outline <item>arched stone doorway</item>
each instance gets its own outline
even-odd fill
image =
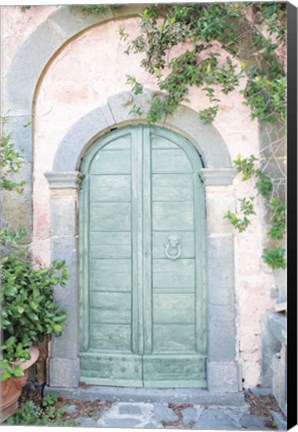
[[[223,218],[225,207],[234,208],[233,190],[230,186],[235,172],[231,165],[228,152],[222,138],[212,126],[205,126],[198,119],[196,113],[191,110],[181,106],[174,115],[164,120],[163,124],[157,125],[176,132],[186,139],[198,150],[204,165],[200,172],[201,179],[204,183],[206,195],[207,221],[206,253],[207,327],[207,364],[206,370],[208,390],[212,392],[236,392],[240,389],[239,378],[239,367],[236,358],[236,318],[234,294],[234,245],[232,229]],[[94,110],[75,124],[59,145],[52,173],[46,173],[51,191],[51,243],[52,259],[66,258],[71,275],[66,293],[61,293],[60,303],[68,310],[68,324],[63,336],[53,339],[49,363],[49,385],[55,387],[77,387],[80,379],[79,341],[79,260],[78,193],[82,176],[79,171],[82,159],[93,143],[101,136],[105,136],[110,131],[129,124],[144,124],[142,119],[130,118],[130,104],[136,102],[143,107],[145,113],[152,94],[148,92],[136,97],[129,93],[122,93],[109,99],[107,106]]]

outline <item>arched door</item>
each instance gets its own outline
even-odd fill
[[[81,165],[81,171],[84,177],[80,194],[80,235],[81,253],[80,276],[80,346],[81,382],[101,385],[161,387],[206,387],[206,314],[204,260],[205,222],[204,193],[199,174],[202,167],[200,157],[194,148],[184,137],[163,128],[139,125],[121,128],[96,141],[88,151]]]

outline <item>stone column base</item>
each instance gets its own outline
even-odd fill
[[[240,368],[238,362],[207,362],[207,375],[208,389],[210,393],[238,392],[242,390],[242,387],[240,375]]]
[[[58,358],[49,358],[48,361],[48,377],[47,382],[49,386],[54,387],[73,388],[78,387],[79,383],[80,371],[80,363],[79,358],[74,359]]]

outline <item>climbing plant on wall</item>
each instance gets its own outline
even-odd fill
[[[251,119],[257,119],[265,125],[286,121],[286,78],[285,65],[286,23],[286,2],[240,2],[233,3],[153,4],[144,8],[140,16],[138,37],[131,38],[124,27],[119,27],[119,35],[126,43],[126,54],[142,53],[141,67],[155,78],[161,93],[154,96],[147,116],[148,123],[154,123],[166,116],[172,114],[179,103],[187,101],[191,87],[197,87],[206,95],[209,102],[205,108],[199,111],[199,117],[205,124],[212,123],[220,108],[220,92],[225,95],[238,89],[243,97],[244,104],[250,107]],[[271,227],[268,231],[269,240],[282,242],[285,229],[285,206],[283,201],[273,195],[272,179],[260,167],[256,167],[256,158],[252,156],[247,159],[234,161],[237,170],[243,174],[243,180],[253,177],[256,181],[256,189],[265,198],[265,204],[271,211]],[[242,233],[250,223],[249,216],[254,215],[253,197],[244,197],[240,203],[242,218],[229,212],[225,217]],[[285,250],[279,245],[264,249],[263,259],[273,268],[285,268]],[[127,82],[135,94],[142,93],[144,85],[134,76],[127,76]],[[91,5],[83,8],[90,13],[105,13],[108,6],[102,5]],[[216,48],[219,43],[225,56],[225,62],[221,59]],[[132,111],[136,114],[143,114],[140,107],[134,106]],[[240,88],[240,81],[244,77],[246,81],[245,89]],[[179,54],[175,56],[175,49],[179,45]],[[122,6],[117,4],[114,9]]]
[[[220,101],[215,95],[215,90],[219,88],[225,95],[239,87],[239,79],[246,74],[247,80],[246,88],[242,92],[246,104],[250,106],[252,119],[256,118],[269,124],[278,120],[284,121],[286,116],[286,80],[282,53],[285,48],[285,37],[286,9],[284,3],[207,3],[196,3],[183,5],[155,5],[145,8],[140,17],[139,34],[135,39],[130,40],[124,28],[119,29],[120,36],[127,41],[127,53],[143,53],[142,67],[156,78],[159,87],[165,95],[157,95],[153,100],[147,119],[149,123],[157,121],[165,114],[171,114],[178,104],[187,100],[190,87],[194,86],[200,88],[208,97],[210,106],[200,112],[199,116],[206,123],[212,122],[220,108]],[[227,54],[225,63],[219,62],[218,54],[211,49],[219,42]],[[141,91],[142,85],[130,76],[129,80],[133,85],[133,90]],[[183,48],[178,56],[171,55],[171,50],[178,45]],[[238,65],[235,60],[239,60]]]

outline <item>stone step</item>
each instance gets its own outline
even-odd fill
[[[94,386],[93,385],[75,388],[68,388],[52,387],[46,386],[44,390],[44,394],[52,392],[57,392],[61,397],[83,400],[94,400],[98,399],[102,400],[124,402],[133,402],[156,403],[161,402],[186,403],[201,405],[234,406],[238,407],[245,405],[244,392],[228,393],[211,393],[206,390],[198,389],[156,389],[140,388],[118,387]]]

